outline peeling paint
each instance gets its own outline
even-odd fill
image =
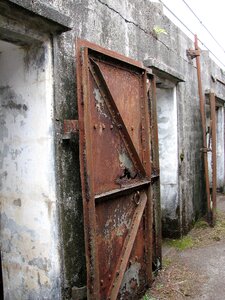
[[[121,286],[120,291],[120,295],[121,299],[126,299],[124,298],[127,292],[131,295],[132,295],[134,291],[134,286],[135,288],[138,287],[140,285],[139,278],[139,273],[141,269],[141,264],[137,262],[135,262],[131,264],[131,266],[126,270]]]
[[[125,152],[119,152],[119,157],[120,165],[123,170],[123,174],[121,174],[120,179],[131,179],[135,178],[137,174],[136,173],[134,166],[132,162],[128,156]]]
[[[106,118],[108,118],[107,114],[104,111],[105,107],[104,100],[102,97],[100,92],[99,89],[95,88],[93,92],[95,98],[96,104],[96,108],[98,112]]]
[[[47,271],[51,268],[51,264],[50,260],[45,259],[47,258],[37,257],[39,258],[33,258],[32,260],[28,261],[28,264],[31,265],[35,266],[42,270]]]
[[[107,219],[107,221],[104,227],[104,234],[105,238],[111,240],[111,237],[114,235],[118,236],[122,236],[130,227],[131,222],[130,213],[131,212],[127,211],[123,213],[121,213],[120,207],[118,204],[118,206],[115,210],[113,216]]]

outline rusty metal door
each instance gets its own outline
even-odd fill
[[[117,53],[107,50],[83,40],[77,40],[77,78],[80,146],[80,159],[83,201],[85,241],[86,247],[87,285],[88,299],[111,299],[139,299],[151,282],[152,264],[151,242],[152,234],[151,200],[150,185],[151,177],[149,111],[146,86],[147,78],[147,72],[141,63],[127,58]]]

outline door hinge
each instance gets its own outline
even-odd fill
[[[204,153],[211,152],[213,150],[209,148],[200,148],[200,151]]]
[[[63,127],[63,134],[62,138],[63,140],[67,140],[71,139],[71,138],[73,134],[77,134],[79,131],[79,124],[78,120],[64,120]]]

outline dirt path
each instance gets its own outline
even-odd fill
[[[192,299],[208,299],[212,300],[219,299],[217,300],[225,299],[225,245],[224,241],[219,243],[215,243],[215,245],[204,247],[205,248],[187,250],[180,255],[180,259],[191,269],[196,272],[200,273],[200,276],[205,274],[205,280],[202,280],[201,285],[198,289],[198,295],[193,295]]]
[[[199,300],[203,299],[212,300],[225,300],[225,195],[218,195],[217,200],[218,211],[217,216],[217,223],[214,228],[210,228],[204,220],[197,222],[195,228],[185,237],[181,240],[171,240],[165,241],[163,248],[163,269],[159,273],[155,280],[151,289],[143,298],[143,300],[164,299],[178,300],[183,299],[190,299]]]

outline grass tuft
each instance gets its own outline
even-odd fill
[[[194,227],[198,229],[204,229],[209,227],[209,225],[205,220],[201,219],[195,223]]]
[[[145,294],[141,300],[157,300],[157,299],[151,296],[146,294],[146,296]]]
[[[166,268],[170,266],[172,262],[172,259],[168,257],[163,257],[162,264],[164,269],[165,268]]]
[[[181,251],[186,250],[184,249],[192,248],[194,244],[193,239],[191,237],[187,236],[186,236],[181,239],[174,240],[170,240],[169,239],[168,244],[171,246]]]

